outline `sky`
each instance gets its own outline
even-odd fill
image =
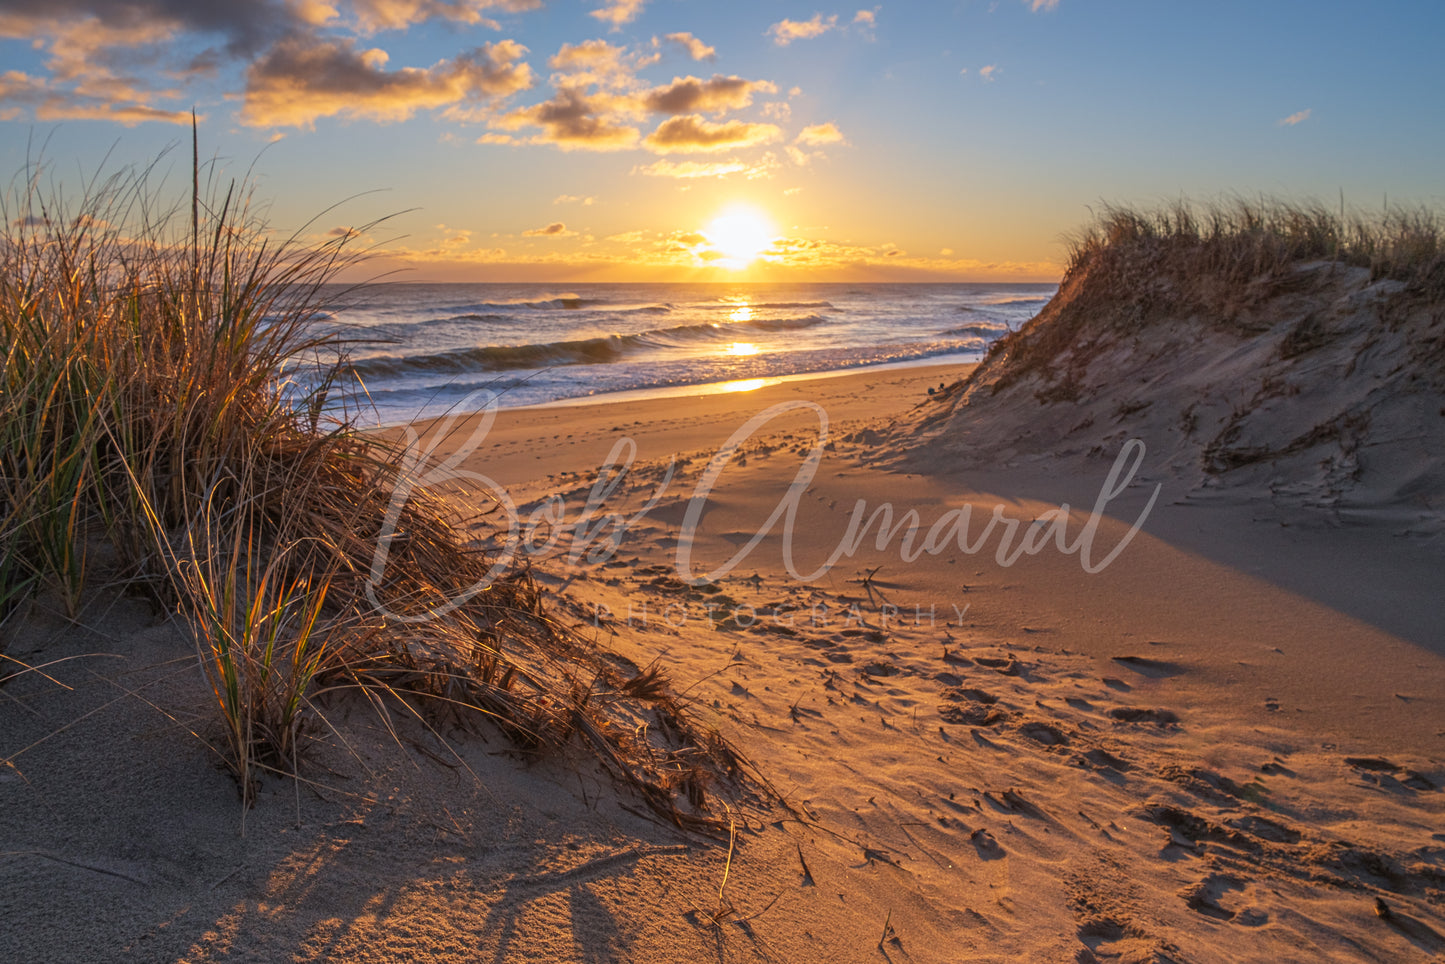
[[[1445,4],[1430,2],[1042,0],[853,3],[644,0],[0,0],[0,171],[11,185],[36,158],[74,196],[88,177],[154,161],[176,189],[188,188],[191,110],[197,112],[201,150],[220,179],[250,178],[274,229],[320,241],[344,234],[379,253],[365,271],[409,281],[1058,281],[1067,255],[1066,237],[1104,203],[1152,204],[1260,195],[1375,211],[1387,203],[1445,207]]]

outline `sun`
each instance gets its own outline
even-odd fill
[[[716,264],[735,269],[744,268],[770,247],[775,236],[775,230],[770,220],[758,210],[748,206],[736,205],[727,209],[707,225],[702,232],[709,242],[710,250],[717,254]]]

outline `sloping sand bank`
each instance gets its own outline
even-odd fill
[[[336,694],[316,735],[304,784],[268,779],[256,808],[242,814],[233,782],[208,757],[201,681],[186,640],[134,600],[98,596],[76,626],[36,609],[8,643],[12,656],[51,664],[3,686],[1,955],[13,960],[855,961],[1426,961],[1445,951],[1445,670],[1439,552],[1392,521],[1306,526],[1250,500],[1199,500],[1152,445],[1107,481],[1130,437],[1096,432],[1094,458],[1044,458],[1057,439],[982,471],[934,440],[899,465],[887,433],[950,408],[926,390],[965,373],[922,369],[785,383],[748,393],[502,413],[481,440],[462,422],[447,438],[465,470],[489,476],[526,518],[549,495],[563,526],[535,531],[537,571],[566,619],[640,669],[656,660],[698,713],[744,750],[785,801],[735,800],[733,839],[702,841],[645,819],[643,807],[583,759],[526,759],[486,726],[378,712],[355,694]],[[634,463],[610,490],[596,487],[599,466],[622,438],[636,440]],[[905,525],[881,544],[864,522],[883,504]],[[725,465],[717,453],[753,416],[794,402],[741,439]],[[816,449],[812,478],[790,489]]]

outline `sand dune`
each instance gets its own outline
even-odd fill
[[[746,394],[507,412],[462,466],[487,471],[525,513],[558,494],[576,519],[615,440],[634,437],[638,455],[604,505],[628,523],[613,552],[573,557],[566,537],[533,562],[560,618],[610,651],[624,674],[659,664],[697,717],[740,746],[772,789],[715,787],[714,808],[735,830],[723,840],[668,829],[583,754],[531,759],[486,725],[378,712],[356,694],[336,694],[314,736],[304,783],[268,778],[255,808],[243,814],[232,779],[207,759],[198,674],[176,629],[134,601],[99,594],[76,626],[37,609],[10,642],[10,653],[72,659],[5,685],[3,953],[12,960],[1078,961],[1429,960],[1445,951],[1444,659],[1438,649],[1437,555],[1385,524],[1336,531],[1255,521],[1250,509],[1202,503],[1170,473],[1150,464],[1098,520],[1100,549],[1119,542],[1158,483],[1162,492],[1140,531],[1104,572],[1092,574],[1053,544],[1002,567],[996,534],[974,553],[948,548],[907,561],[898,538],[837,555],[857,504],[917,512],[922,528],[966,504],[1028,524],[1068,501],[1067,531],[1080,532],[1105,480],[1110,458],[1056,464],[1020,447],[1012,470],[969,471],[964,446],[917,449],[909,466],[881,469],[897,419],[949,418],[974,406],[975,386],[932,402],[925,389],[963,373],[925,369],[787,383]],[[817,409],[799,405],[744,439],[697,514],[690,569],[678,570],[678,537],[707,466],[742,423],[781,402],[811,402],[828,416],[828,441],[820,441]],[[762,528],[816,445],[821,459],[788,529],[779,524],[724,576],[695,586],[685,577],[722,566]],[[1375,554],[1396,566],[1357,572],[1345,612],[1301,572],[1338,571]],[[1400,623],[1396,592],[1426,614]]]
[[[1146,301],[1135,292],[1110,292],[1086,270],[1071,277],[1034,323],[1000,344],[972,376],[946,393],[939,405],[904,420],[890,438],[901,450],[919,453],[924,463],[978,467],[1040,456],[1112,458],[1120,443],[1134,437],[1149,443],[1149,470],[1170,473],[1195,498],[1254,500],[1339,524],[1366,512],[1408,534],[1435,538],[1445,523],[1440,495],[1445,489],[1445,318],[1436,302],[1400,281],[1374,278],[1368,269],[1311,261],[1210,299],[1187,298],[1167,290]]]

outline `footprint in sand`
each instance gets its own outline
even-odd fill
[[[1344,762],[1359,772],[1360,779],[1386,789],[1406,788],[1417,791],[1436,791],[1439,787],[1431,780],[1415,770],[1404,768],[1385,758],[1377,757],[1346,757]],[[1403,778],[1395,776],[1400,773],[1404,774]]]
[[[1153,723],[1160,726],[1165,726],[1179,723],[1180,719],[1177,714],[1170,710],[1162,708],[1128,707],[1117,707],[1109,710],[1108,715],[1117,721],[1132,723]]]
[[[1048,747],[1067,745],[1070,741],[1068,736],[1051,724],[1038,721],[1030,721],[1019,726],[1018,732],[1033,741]]]
[[[1220,874],[1211,874],[1196,884],[1182,891],[1180,895],[1185,898],[1187,906],[1200,914],[1221,920],[1233,920],[1236,916],[1236,912],[1223,906],[1220,902],[1227,892],[1244,889],[1244,884],[1234,877]]]
[[[950,687],[941,694],[943,701],[939,707],[939,713],[945,722],[962,725],[991,727],[1008,719],[1008,712],[996,706],[998,697],[985,691],[972,688]]]
[[[978,828],[972,831],[969,838],[981,859],[988,861],[999,859],[1008,855],[986,828]]]
[[[1184,667],[1172,662],[1130,655],[1112,657],[1113,661],[1121,664],[1142,675],[1152,678],[1164,678],[1180,675],[1185,672]]]
[[[996,670],[1004,675],[1015,676],[1021,675],[1021,663],[1011,655],[1007,657],[999,657],[977,656],[973,657],[973,661],[979,665]]]
[[[1076,757],[1074,761],[1077,765],[1093,770],[1111,770],[1121,774],[1133,769],[1132,764],[1102,748],[1094,748]]]
[[[1226,825],[1235,828],[1272,843],[1296,844],[1303,838],[1300,831],[1271,819],[1254,814],[1225,820]]]
[[[1153,805],[1143,808],[1142,814],[1170,831],[1171,838],[1178,837],[1194,845],[1203,840],[1249,853],[1258,853],[1262,846],[1253,838],[1237,830],[1218,826],[1189,811],[1169,805]]]

